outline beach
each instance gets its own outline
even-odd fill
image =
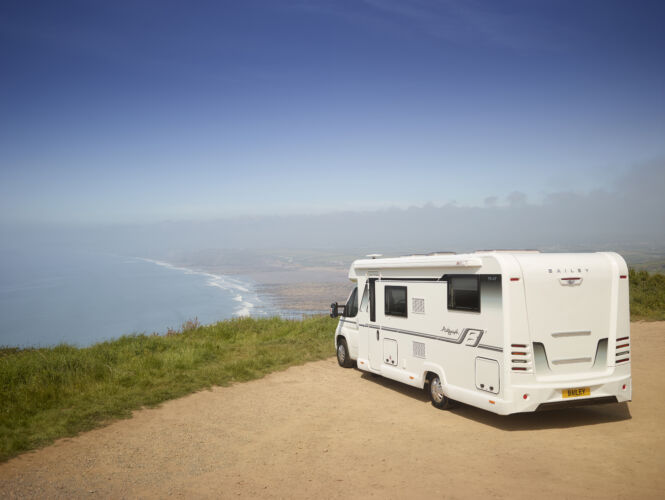
[[[188,269],[194,269],[213,274],[220,274],[232,277],[238,275],[248,278],[255,284],[257,294],[277,312],[287,316],[302,314],[326,314],[332,302],[344,303],[355,285],[348,278],[349,266],[358,255],[342,252],[314,250],[305,252],[290,250],[258,251],[210,250],[204,252],[175,253],[165,257],[176,266]]]

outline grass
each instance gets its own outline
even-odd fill
[[[29,349],[4,348],[0,353],[0,460],[6,460],[22,452],[45,445],[60,437],[70,436],[101,425],[111,420],[130,416],[132,411],[145,406],[149,407],[208,387],[250,380],[289,366],[334,355],[332,340],[337,321],[327,317],[312,317],[301,320],[243,318],[220,322],[210,326],[201,326],[196,322],[188,322],[178,331],[169,330],[166,336],[148,335],[132,335],[84,348],[62,345],[51,348]],[[630,269],[631,320],[665,320],[665,275]]]
[[[130,417],[132,411],[145,406],[150,407],[201,389],[259,378],[265,374],[309,361],[325,358],[334,354],[333,337],[336,321],[326,317],[312,317],[299,320],[241,318],[201,327],[197,322],[187,322],[180,331],[171,331],[166,336],[148,335],[133,335],[83,348],[61,345],[55,347],[23,350],[12,348],[0,349],[0,460],[6,460],[24,451],[45,445],[60,437],[70,436],[99,426],[113,419]]]
[[[636,270],[631,268],[629,272],[631,320],[645,320],[650,321],[665,320],[665,275],[657,273],[650,273],[644,270]]]

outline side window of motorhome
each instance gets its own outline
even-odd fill
[[[349,318],[357,316],[358,311],[358,307],[357,286],[351,294],[345,306],[344,311],[344,316]]]
[[[369,285],[365,284],[364,290],[360,306],[360,311],[363,312],[368,312],[369,310]]]
[[[448,276],[448,309],[460,310],[467,311],[480,312],[480,285],[478,276]]]
[[[407,317],[407,287],[403,286],[385,286],[385,315],[389,315]]]

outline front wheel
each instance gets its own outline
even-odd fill
[[[444,394],[440,378],[435,374],[430,374],[429,378],[429,389],[428,391],[431,403],[436,408],[444,410],[449,409],[453,407],[454,402]]]
[[[338,343],[337,350],[337,359],[338,363],[341,367],[348,368],[353,367],[353,360],[350,358],[347,344],[345,339],[342,337]]]

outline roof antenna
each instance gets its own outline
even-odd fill
[[[372,259],[375,259],[383,256],[382,255],[377,253],[375,254],[369,254],[365,256]]]

